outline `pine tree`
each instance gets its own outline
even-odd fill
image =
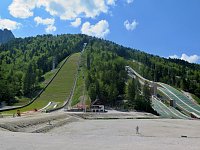
[[[129,103],[133,106],[137,105],[136,104],[135,99],[136,92],[136,88],[135,85],[136,87],[135,82],[133,78],[128,84],[127,91],[127,97],[129,101]]]

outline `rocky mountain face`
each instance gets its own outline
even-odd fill
[[[0,28],[0,44],[3,43],[5,43],[9,41],[10,40],[14,39],[15,38],[13,34],[10,30],[6,29],[2,30]]]

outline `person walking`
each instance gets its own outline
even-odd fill
[[[136,129],[136,134],[139,134],[139,126],[137,124]]]

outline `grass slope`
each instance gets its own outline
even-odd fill
[[[90,101],[87,91],[85,87],[85,81],[84,77],[85,79],[86,70],[85,66],[86,62],[86,53],[84,53],[81,55],[80,62],[80,68],[79,66],[77,81],[73,96],[72,98],[71,105],[73,107],[77,104],[79,103],[88,105],[88,106],[90,105]]]
[[[200,97],[199,99],[196,95],[192,94],[191,95],[194,100],[196,100],[197,103],[200,104]]]
[[[76,85],[74,93],[72,98],[71,105],[72,106],[73,106],[80,102],[80,97],[83,97],[84,95],[84,89],[85,91],[84,84],[85,84],[84,79],[84,70],[82,69],[84,69],[81,65],[78,72],[78,76]]]
[[[74,80],[74,78],[77,72],[77,63],[79,59],[80,55],[80,53],[76,53],[72,55],[71,55],[61,69],[57,75],[54,79],[50,84],[40,96],[38,99],[37,99],[30,105],[19,110],[22,112],[31,110],[36,109],[40,109],[47,105],[50,102],[55,102],[59,105],[56,107],[62,106],[63,104],[67,99],[73,86]],[[12,113],[11,112],[13,113],[17,111],[15,110],[11,111],[8,112]]]
[[[65,61],[67,59],[65,59],[59,63],[57,67],[58,68],[55,68],[52,72],[52,70],[48,72],[43,75],[44,79],[44,81],[40,83],[40,87],[43,88],[48,84],[53,77],[54,75],[55,77],[55,75],[59,69]],[[29,103],[34,97],[36,97],[39,91],[40,90],[36,91],[31,95],[29,96],[31,97],[26,97],[22,96],[20,97],[16,97],[17,101],[18,102],[16,102],[10,106],[22,106]]]

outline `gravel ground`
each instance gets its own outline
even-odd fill
[[[2,129],[0,129],[0,150],[27,150],[25,149],[33,150],[46,150],[44,149],[53,150],[68,150],[66,149],[75,150],[91,150],[98,149],[121,150],[131,150],[135,149],[146,150],[175,150],[179,149],[186,150],[199,150],[200,144],[200,120],[187,120],[165,119],[131,119],[91,120],[86,120],[80,119],[77,121],[73,121],[60,127],[54,128],[46,133],[33,133],[13,132],[5,131]],[[139,134],[136,134],[136,126],[139,126]]]

